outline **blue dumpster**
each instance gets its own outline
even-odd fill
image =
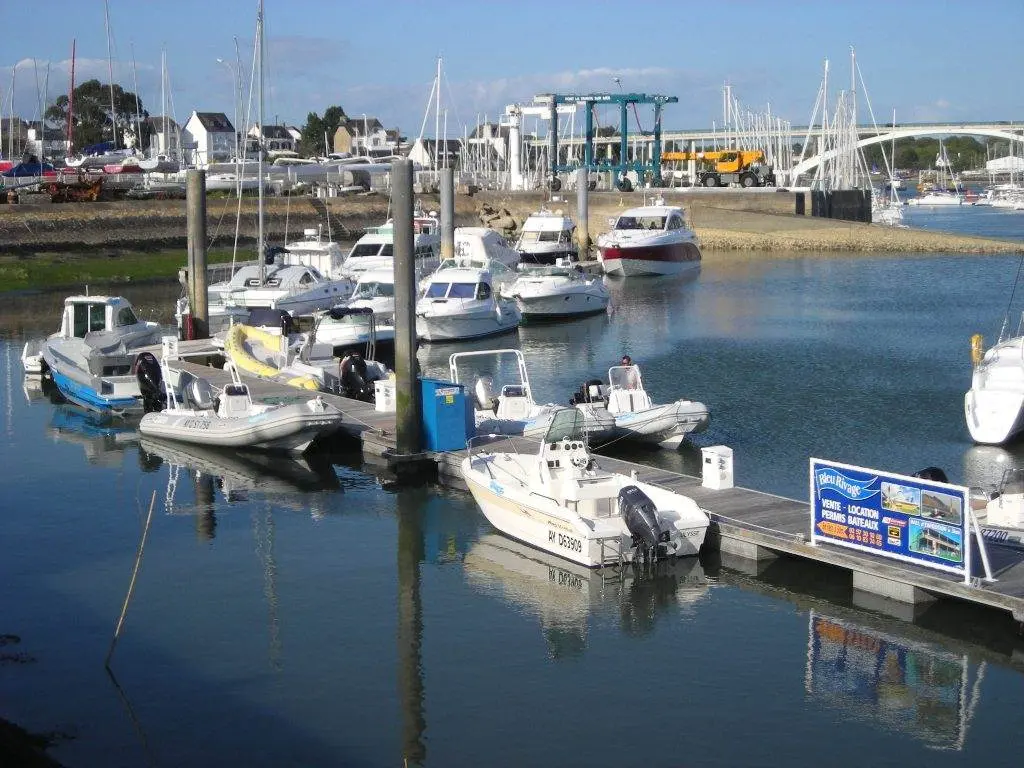
[[[422,405],[422,427],[425,449],[432,451],[449,451],[465,449],[468,437],[474,432],[473,412],[463,385],[436,379],[420,378]]]

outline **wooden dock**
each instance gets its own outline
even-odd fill
[[[980,578],[980,560],[976,551],[971,555],[976,570],[969,585],[961,577],[826,543],[810,544],[810,503],[743,488],[716,490],[703,487],[702,479],[600,455],[597,462],[603,469],[628,474],[635,472],[638,480],[690,496],[710,517],[713,525],[705,544],[755,563],[785,555],[827,564],[850,572],[854,590],[882,596],[903,605],[924,605],[938,598],[954,598],[1008,612],[1024,626],[1024,552],[996,545],[986,547],[996,581],[987,582]],[[320,396],[340,409],[345,416],[342,431],[361,441],[364,455],[370,462],[395,461],[395,414],[377,411],[373,404],[324,393]],[[440,483],[465,490],[460,465],[467,454],[465,450],[432,454]],[[300,391],[275,382],[244,376],[255,400],[295,398]],[[222,370],[182,359],[171,364],[221,386],[230,382],[230,375]],[[220,353],[205,342],[182,342],[178,351],[182,357],[210,358]],[[535,444],[520,438],[501,438],[491,446],[493,450],[534,450]]]

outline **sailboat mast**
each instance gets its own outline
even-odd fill
[[[166,50],[161,50],[161,57],[161,136],[157,143],[156,151],[158,155],[161,151],[169,153],[169,145],[167,127],[166,77]]]
[[[112,68],[111,37],[110,33],[109,12],[109,6],[107,1],[105,0],[104,4],[105,16],[105,21],[108,55],[108,75],[111,104],[112,140],[115,149],[117,149],[117,137],[116,114]]]
[[[258,172],[257,176],[258,196],[258,221],[257,254],[260,266],[260,283],[264,283],[266,270],[264,250],[264,196],[263,173],[263,134],[264,112],[264,9],[263,0],[259,0],[257,23],[258,57],[259,71],[258,104],[258,126],[257,130]]]
[[[440,99],[441,77],[441,57],[439,56],[437,62],[436,82],[437,86],[435,99],[435,150],[434,167],[435,171],[440,169],[440,165],[439,161],[440,155]]]
[[[70,82],[68,102],[67,123],[67,155],[71,156],[73,152],[73,112],[75,81],[75,67],[76,45],[76,39],[73,39],[72,48]]]

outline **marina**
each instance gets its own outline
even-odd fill
[[[1024,489],[1022,320],[1024,132],[1012,117],[1022,106],[1012,89],[995,96],[985,72],[1017,70],[1010,24],[991,26],[986,58],[934,78],[938,21],[905,8],[817,9],[814,22],[787,7],[742,9],[741,19],[766,45],[691,60],[679,45],[678,8],[656,8],[641,47],[596,45],[614,17],[570,2],[541,16],[593,44],[551,49],[537,33],[537,14],[448,8],[436,18],[398,0],[381,56],[379,35],[338,36],[339,10],[317,0],[302,14],[273,0],[205,5],[197,25],[159,25],[154,10],[103,0],[106,73],[101,73],[96,9],[67,3],[40,36],[11,37],[0,106],[0,610],[0,764],[16,766],[484,766],[1015,765],[1024,743]],[[885,28],[906,30],[898,78]],[[70,59],[38,60],[71,31]],[[129,73],[113,31],[133,36]],[[12,6],[13,30],[38,22]],[[450,31],[471,22],[452,51]]]

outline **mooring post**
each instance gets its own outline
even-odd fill
[[[207,281],[207,246],[205,170],[191,169],[187,173],[186,195],[187,219],[187,246],[188,298],[192,326],[188,337],[195,339],[208,338],[209,327]]]
[[[577,235],[580,261],[589,259],[590,238],[589,233],[589,170],[586,166],[576,170],[577,204]]]
[[[441,169],[440,182],[440,199],[441,241],[440,256],[442,260],[454,258],[454,169],[449,167]]]
[[[416,371],[416,333],[415,322],[416,282],[414,252],[413,211],[413,172],[411,160],[405,159],[393,162],[391,169],[392,193],[392,206],[394,222],[395,328],[396,424],[397,454],[407,456],[419,453],[421,446],[421,403]]]

